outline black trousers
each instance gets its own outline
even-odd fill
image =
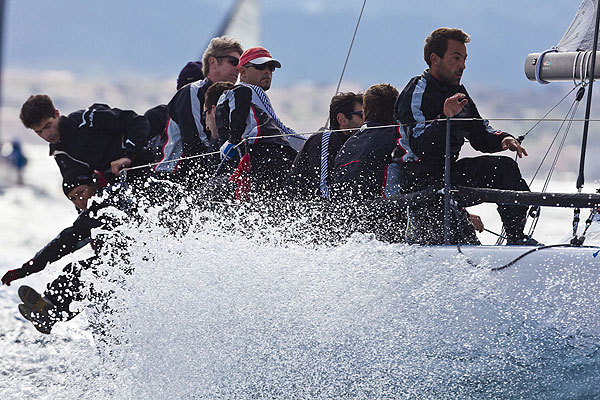
[[[55,280],[48,284],[44,296],[50,300],[56,307],[60,315],[57,316],[57,320],[67,321],[73,318],[79,313],[70,309],[71,303],[75,301],[81,301],[87,298],[92,299],[96,296],[93,291],[84,289],[84,283],[80,280],[82,270],[87,269],[95,270],[95,265],[99,259],[95,256],[87,259],[67,264],[63,269],[62,274],[58,276]]]
[[[522,177],[518,165],[513,159],[503,156],[480,156],[471,158],[464,158],[452,163],[451,170],[452,184],[473,187],[509,190],[530,191],[529,187]],[[442,187],[444,183],[444,169],[443,164],[412,163],[404,165],[402,181],[402,191],[409,192],[424,189],[428,187]],[[516,240],[522,238],[526,220],[527,206],[511,205],[503,205],[499,204],[497,209],[502,221],[507,237],[511,240]],[[429,203],[425,203],[412,212],[418,230],[439,231],[441,221],[443,221],[443,205],[439,200]],[[465,216],[457,216],[455,223],[462,224],[462,229],[472,229]],[[456,214],[462,212],[461,208],[472,204],[459,204]]]

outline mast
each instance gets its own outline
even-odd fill
[[[596,53],[598,46],[598,41],[600,21],[600,8],[598,5],[598,1],[595,2],[596,10],[596,14],[594,36],[591,63],[591,72],[589,80],[589,84],[585,115],[584,127],[581,150],[579,170],[579,174],[577,180],[577,186],[578,192],[581,192],[584,182],[584,173],[585,159],[588,135],[590,114],[591,110],[592,92],[595,73]]]
[[[3,54],[3,50],[4,28],[4,18],[5,4],[5,0],[0,0],[0,146],[2,143],[2,132],[1,123],[2,119],[1,117],[2,95],[2,80],[3,76],[2,72],[3,60],[2,56]]]

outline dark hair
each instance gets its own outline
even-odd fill
[[[220,96],[226,91],[232,88],[235,85],[226,81],[218,82],[211,85],[207,90],[205,97],[205,109],[216,105]]]
[[[329,109],[330,121],[330,129],[339,129],[339,124],[337,118],[338,113],[348,114],[354,111],[354,106],[357,102],[362,105],[363,101],[363,94],[356,94],[352,92],[348,92],[346,93],[339,93],[332,98]]]
[[[22,106],[20,113],[20,119],[26,128],[33,129],[33,126],[39,123],[44,119],[54,117],[56,110],[50,97],[46,95],[38,94],[30,96]]]
[[[369,87],[363,96],[363,101],[364,117],[365,121],[374,121],[374,120],[386,122],[395,123],[394,116],[394,106],[399,94],[398,90],[390,84],[376,84]]]
[[[470,36],[460,29],[442,27],[435,30],[426,38],[424,49],[424,58],[428,66],[431,66],[431,56],[434,52],[436,54],[441,58],[443,58],[448,48],[448,39],[456,40],[464,44],[470,42]]]
[[[239,53],[240,55],[243,53],[243,49],[239,41],[235,39],[231,38],[227,36],[222,36],[211,39],[209,45],[205,51],[202,58],[202,70],[204,77],[208,77],[210,71],[209,57],[218,57],[223,56],[232,51]]]

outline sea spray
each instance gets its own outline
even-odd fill
[[[142,219],[123,225],[115,236],[115,247],[123,251],[122,235],[136,239],[128,241],[123,265],[135,267],[125,276],[117,274],[119,285],[111,287],[111,313],[97,318],[107,318],[109,326],[118,327],[105,339],[109,346],[102,354],[105,374],[114,383],[106,394],[126,398],[381,398],[385,397],[486,398],[536,397],[562,390],[563,395],[596,393],[598,380],[600,339],[596,336],[582,336],[545,318],[558,302],[550,299],[528,314],[516,307],[498,275],[485,268],[474,268],[459,254],[442,262],[431,256],[432,248],[382,243],[369,234],[355,234],[336,246],[284,240],[297,220],[273,226],[265,222],[261,210],[241,207],[233,211],[191,211],[185,232],[176,232],[155,222],[158,215],[169,208],[165,206],[146,210]],[[104,254],[114,263],[114,255]]]

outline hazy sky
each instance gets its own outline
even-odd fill
[[[98,75],[117,80],[128,76],[141,75],[160,78],[175,77],[186,62],[199,56],[234,0],[203,0],[139,1],[117,0],[90,1],[84,0],[6,0],[4,65],[9,68],[46,69],[66,69],[85,76]],[[468,46],[469,58],[463,82],[474,84],[484,83],[499,87],[518,88],[534,84],[527,81],[523,72],[524,59],[529,52],[539,52],[558,42],[581,4],[576,0],[556,0],[536,1],[520,0],[486,1],[468,0],[438,1],[368,0],[345,79],[367,85],[379,82],[389,82],[400,87],[425,68],[422,53],[423,39],[435,28],[441,26],[460,27],[473,36]],[[363,0],[262,0],[262,15],[263,43],[284,66],[276,72],[274,86],[286,86],[302,81],[321,83],[337,82]]]

